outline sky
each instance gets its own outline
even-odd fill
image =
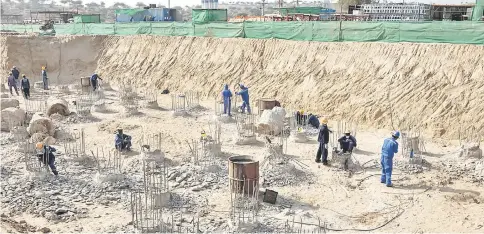
[[[168,0],[103,0],[107,5],[111,5],[117,2],[122,2],[134,6],[138,2],[142,2],[146,4],[158,4],[168,6]],[[405,2],[418,2],[425,3],[430,4],[428,3],[447,4],[458,4],[470,2],[474,3],[476,1],[468,0],[405,0]],[[176,6],[181,6],[190,5],[188,6],[197,5],[201,5],[201,0],[170,0],[171,7]],[[94,2],[98,3],[102,0],[84,0],[83,3]],[[237,1],[237,0],[219,0],[219,4],[221,2]],[[388,2],[402,2],[402,0],[388,0]],[[260,0],[238,0],[240,1],[247,1],[260,2]],[[277,0],[267,0],[270,2],[273,2]],[[338,0],[334,0],[335,3]]]

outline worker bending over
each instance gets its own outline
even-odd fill
[[[91,86],[93,87],[93,91],[95,91],[98,87],[98,79],[101,80],[103,80],[97,75],[99,74],[95,73],[91,76],[90,80],[91,82]]]
[[[229,87],[226,83],[224,86],[224,90],[222,92],[223,104],[224,110],[224,114],[229,114],[227,115],[231,116],[231,103],[232,93],[229,89]]]
[[[398,144],[397,140],[400,136],[400,131],[396,131],[392,133],[392,137],[390,138],[385,139],[382,148],[381,162],[382,168],[381,183],[385,183],[387,187],[392,187],[393,185],[391,181],[391,178],[393,166],[393,158],[395,153],[398,153]]]
[[[239,84],[241,90],[238,92],[236,92],[236,95],[240,95],[243,101],[241,108],[243,114],[245,112],[245,108],[247,107],[247,111],[250,115],[251,114],[251,110],[249,101],[249,97],[248,88],[243,85],[244,84]]]
[[[115,138],[115,147],[118,151],[122,151],[125,150],[130,151],[131,149],[131,136],[124,134],[122,129],[118,129]]]
[[[40,162],[44,164],[49,166],[53,174],[57,176],[59,174],[58,173],[55,166],[55,156],[52,152],[56,152],[56,149],[50,146],[46,145],[45,146],[42,142],[38,142],[36,145],[37,152],[37,156]]]
[[[340,143],[340,148],[341,148],[343,153],[349,152],[351,153],[354,147],[358,146],[357,145],[356,138],[351,135],[350,131],[345,131],[345,135],[338,139],[339,145]]]
[[[323,165],[328,165],[327,159],[328,155],[328,151],[329,135],[330,131],[327,125],[328,121],[327,119],[324,119],[320,122],[322,122],[318,137],[319,147],[317,153],[316,161],[317,163],[321,162],[321,157],[322,155],[322,159]]]
[[[319,128],[320,124],[319,119],[314,115],[310,113],[308,117],[308,124],[313,127],[317,129]]]

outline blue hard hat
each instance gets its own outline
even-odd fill
[[[393,137],[398,138],[400,137],[400,132],[398,131],[394,131],[392,134]]]

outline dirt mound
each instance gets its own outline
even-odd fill
[[[436,129],[444,129],[441,133],[443,137],[457,137],[459,127],[465,129],[474,126],[484,135],[484,119],[481,114],[484,110],[484,97],[482,93],[484,70],[484,47],[475,45],[388,43],[331,43],[270,40],[234,39],[184,37],[164,37],[140,35],[123,37],[113,36],[48,37],[42,38],[8,36],[5,42],[8,48],[2,55],[7,57],[2,67],[17,65],[21,71],[28,70],[37,77],[41,65],[47,64],[52,83],[75,81],[83,74],[90,74],[95,70],[113,85],[155,86],[160,89],[186,91],[191,90],[212,96],[219,95],[222,84],[227,83],[232,87],[239,82],[248,86],[252,100],[265,97],[277,98],[288,109],[302,108],[316,114],[325,115],[332,119],[340,119],[368,124],[376,127],[401,128],[418,123],[430,133]],[[25,45],[31,50],[24,50]]]

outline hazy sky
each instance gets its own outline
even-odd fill
[[[115,2],[122,2],[134,6],[138,2],[142,2],[146,4],[152,3],[153,4],[159,4],[167,6],[168,4],[168,0],[103,0],[107,5],[111,5]],[[405,0],[405,2],[415,2],[428,3],[449,4],[459,4],[469,2],[476,2],[471,0]],[[198,5],[201,5],[201,0],[170,0],[170,5],[173,6]],[[102,0],[84,0],[83,3],[94,2],[98,3]],[[238,0],[219,0],[219,4],[221,2],[237,1]],[[260,0],[239,0],[242,1],[247,1],[260,2]],[[402,0],[398,1],[399,0],[390,0],[387,2],[402,2]],[[276,0],[267,0],[270,2],[274,2]],[[337,2],[334,0],[330,2]]]

